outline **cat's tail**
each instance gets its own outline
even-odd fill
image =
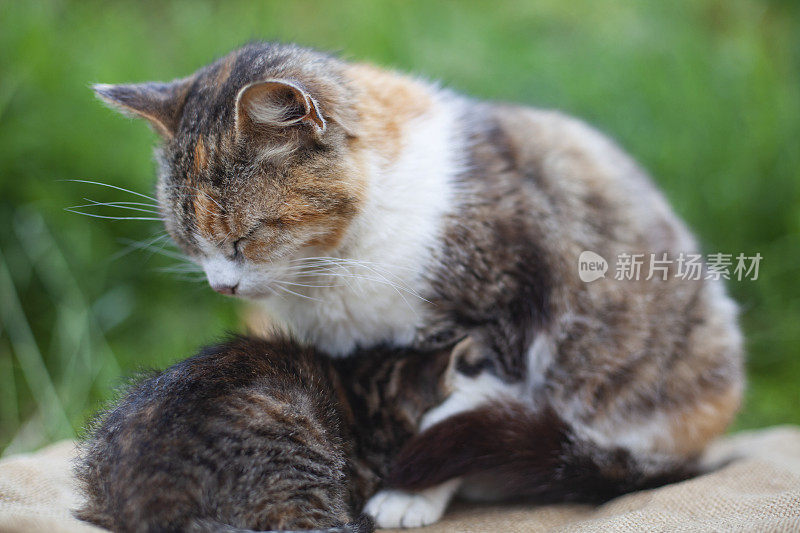
[[[520,403],[493,402],[480,408],[455,415],[435,425],[411,439],[400,452],[387,479],[388,485],[394,488],[414,491],[433,486],[457,477],[465,478],[497,498],[521,497],[543,502],[564,501],[601,502],[631,491],[654,487],[686,479],[698,473],[694,460],[662,457],[639,457],[622,448],[607,449],[581,438],[550,408],[534,410]]]

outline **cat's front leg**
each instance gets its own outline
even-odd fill
[[[442,516],[448,504],[461,485],[461,480],[457,478],[418,492],[410,492],[399,490],[387,489],[380,491],[368,500],[363,512],[373,517],[378,528],[419,527],[437,522]]]

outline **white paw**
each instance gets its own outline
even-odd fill
[[[448,499],[435,496],[432,497],[423,493],[412,493],[395,490],[383,490],[374,495],[366,504],[364,512],[374,518],[377,527],[381,528],[414,527],[419,527],[431,524],[440,519],[447,504]]]

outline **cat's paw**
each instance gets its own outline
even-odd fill
[[[373,517],[378,528],[419,527],[431,524],[439,520],[443,514],[449,498],[433,497],[424,493],[413,493],[395,490],[383,490],[374,495],[367,503],[364,509],[365,513]]]

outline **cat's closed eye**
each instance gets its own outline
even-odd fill
[[[234,241],[232,245],[233,249],[232,260],[237,261],[241,260],[242,258],[241,248],[242,242],[245,238],[245,236]]]

